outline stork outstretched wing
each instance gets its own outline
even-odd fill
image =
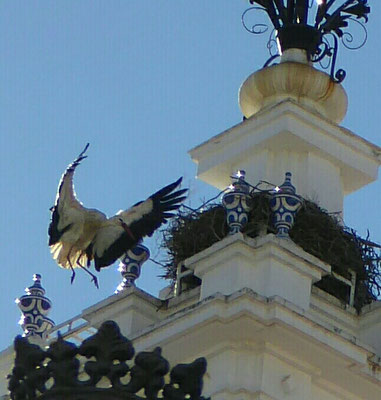
[[[188,189],[174,190],[180,185],[182,178],[156,192],[144,201],[138,203],[129,209],[118,213],[118,214],[106,221],[96,234],[88,250],[88,257],[94,259],[96,271],[115,262],[122,254],[135,245],[145,236],[149,236],[170,218],[174,216],[173,211],[178,209],[185,198],[184,194]]]
[[[121,212],[111,218],[107,219],[106,215],[95,209],[85,208],[76,198],[73,185],[73,176],[76,168],[85,157],[89,144],[85,148],[73,162],[68,166],[59,183],[55,204],[51,209],[52,213],[52,218],[48,229],[49,243],[53,257],[60,267],[73,270],[72,282],[75,276],[74,268],[80,267],[90,274],[97,286],[97,279],[87,268],[94,259],[96,271],[111,264],[139,242],[145,236],[151,236],[153,232],[170,218],[174,216],[173,211],[178,209],[185,198],[186,189],[176,190],[181,183],[182,178],[158,191],[144,201],[138,203],[129,209]]]

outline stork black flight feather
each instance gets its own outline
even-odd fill
[[[110,218],[98,210],[85,208],[76,198],[73,185],[73,176],[76,168],[85,157],[85,153],[89,145],[87,144],[85,148],[75,160],[67,168],[60,181],[55,204],[52,208],[52,219],[48,229],[49,243],[53,257],[59,266],[73,271],[72,282],[75,276],[74,268],[81,268],[90,274],[97,286],[97,279],[87,268],[93,259],[97,271],[112,264],[128,250],[132,248],[145,236],[151,236],[153,232],[174,215],[173,211],[177,210],[185,199],[186,189],[175,190],[180,186],[182,178],[159,190],[144,201],[139,202],[129,209],[121,212]]]
[[[104,224],[102,228],[98,230],[89,248],[90,254],[94,257],[95,267],[98,271],[102,268],[111,264],[123,254],[128,249],[134,246],[143,236],[151,236],[153,232],[174,215],[171,211],[177,210],[186,197],[182,195],[188,190],[185,189],[174,191],[181,183],[182,177],[175,182],[165,187],[149,197],[146,201],[139,203],[128,210],[121,212],[109,220],[117,222],[111,225]]]

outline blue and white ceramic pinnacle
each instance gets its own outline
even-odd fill
[[[231,187],[231,191],[227,192],[222,199],[222,204],[226,210],[227,218],[227,224],[229,228],[229,234],[233,235],[241,231],[248,222],[248,213],[250,210],[250,201],[251,197],[249,193],[250,191],[250,186],[245,180],[245,171],[239,170],[234,178]]]
[[[284,183],[280,186],[278,191],[274,194],[270,202],[271,211],[273,212],[273,222],[277,232],[277,236],[280,237],[288,238],[290,230],[294,224],[295,217],[302,204],[302,200],[296,193],[295,187],[291,184],[291,178],[292,174],[286,171]]]
[[[34,284],[31,286],[25,289],[26,294],[17,299],[16,302],[22,313],[19,323],[21,326],[24,332],[23,336],[38,336],[44,339],[48,330],[54,326],[54,322],[50,319],[46,317],[51,309],[52,305],[51,301],[45,296],[45,290],[41,285],[41,275],[35,274],[33,277]]]
[[[138,279],[141,273],[141,268],[144,262],[149,259],[150,255],[149,249],[145,246],[141,244],[137,244],[134,248],[129,250],[120,258],[120,262],[118,270],[120,271],[123,278],[123,280],[116,290],[115,293],[122,291],[127,288],[135,285],[135,280]]]

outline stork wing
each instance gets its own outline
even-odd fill
[[[137,204],[128,210],[119,213],[105,222],[104,226],[99,229],[93,241],[88,250],[90,258],[94,257],[96,270],[109,265],[116,261],[124,253],[133,247],[145,236],[151,236],[153,232],[169,219],[175,215],[172,211],[177,210],[186,196],[183,196],[188,189],[173,191],[180,185],[182,178],[163,188],[144,201]]]
[[[83,151],[79,155],[67,168],[62,177],[59,184],[55,204],[52,208],[52,219],[48,229],[49,241],[49,246],[53,245],[59,241],[63,234],[73,228],[73,234],[79,233],[84,222],[86,210],[77,199],[74,191],[73,182],[73,176],[76,168],[86,156],[84,155],[90,144],[87,144]]]

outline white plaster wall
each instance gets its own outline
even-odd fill
[[[118,294],[109,297],[83,311],[81,316],[84,320],[88,321],[91,326],[98,328],[105,320],[114,320],[120,327],[122,332],[125,336],[129,337],[147,326],[152,324],[160,320],[160,315],[157,310],[161,303],[155,298],[135,287],[132,287],[127,290]]]
[[[261,389],[272,398],[282,400],[305,400],[311,398],[311,376],[270,354],[264,354],[263,361],[263,372]]]
[[[329,267],[306,253],[289,240],[277,238],[273,235],[268,235],[254,240],[239,234],[226,238],[218,243],[186,261],[187,268],[193,269],[196,275],[202,279],[201,294],[201,300],[217,293],[228,295],[244,288],[248,288],[265,297],[279,296],[304,309],[309,309],[312,282],[320,280],[322,275],[329,272]]]
[[[344,400],[343,396],[338,397],[338,396],[330,392],[315,384],[313,384],[311,388],[311,400]]]
[[[323,207],[329,204],[329,212],[343,212],[343,200],[344,196],[343,187],[343,183],[341,177],[341,170],[331,162],[309,151],[308,156],[307,155],[308,160],[306,163],[306,174],[301,176],[301,183],[299,189],[302,196],[315,202]]]
[[[229,348],[217,354],[212,355],[208,357],[208,371],[209,379],[207,379],[205,387],[205,392],[216,394],[229,392],[234,393],[240,391],[244,391],[250,393],[254,393],[259,389],[261,380],[261,356],[257,354],[246,351],[240,351]]]
[[[365,309],[364,309],[363,313],[360,318],[360,323],[359,336],[362,341],[369,344],[371,346],[376,350],[377,355],[381,360],[381,300],[372,304]]]
[[[313,201],[328,209],[331,212],[339,212],[343,211],[343,200],[344,194],[340,168],[328,160],[316,154],[306,151],[296,152],[298,151],[285,150],[275,151],[270,148],[264,150],[251,155],[249,159],[242,158],[233,163],[231,169],[233,172],[243,168],[246,172],[247,181],[254,185],[262,180],[267,181],[275,185],[281,185],[284,181],[286,172],[292,172],[292,182],[295,187],[298,194],[305,198]]]
[[[298,193],[309,199],[317,200],[321,206],[331,212],[342,212],[343,197],[377,179],[378,168],[381,162],[380,148],[347,130],[336,125],[303,108],[292,100],[286,100],[270,108],[262,111],[249,119],[214,137],[190,151],[192,158],[198,165],[198,177],[208,183],[220,189],[225,189],[230,183],[230,174],[238,169],[245,169],[247,173],[247,180],[254,185],[262,179],[277,185],[283,182],[285,172],[293,172],[294,182]]]
[[[314,382],[314,374],[283,360],[271,353],[271,345],[267,348],[245,346],[243,343],[241,347],[236,343],[232,343],[216,353],[208,356],[208,375],[205,380],[204,393],[211,395],[213,400],[218,399],[230,400],[241,399],[294,400],[361,400],[344,392],[340,388],[330,384],[318,383]],[[364,398],[363,400],[377,400],[379,399]]]

